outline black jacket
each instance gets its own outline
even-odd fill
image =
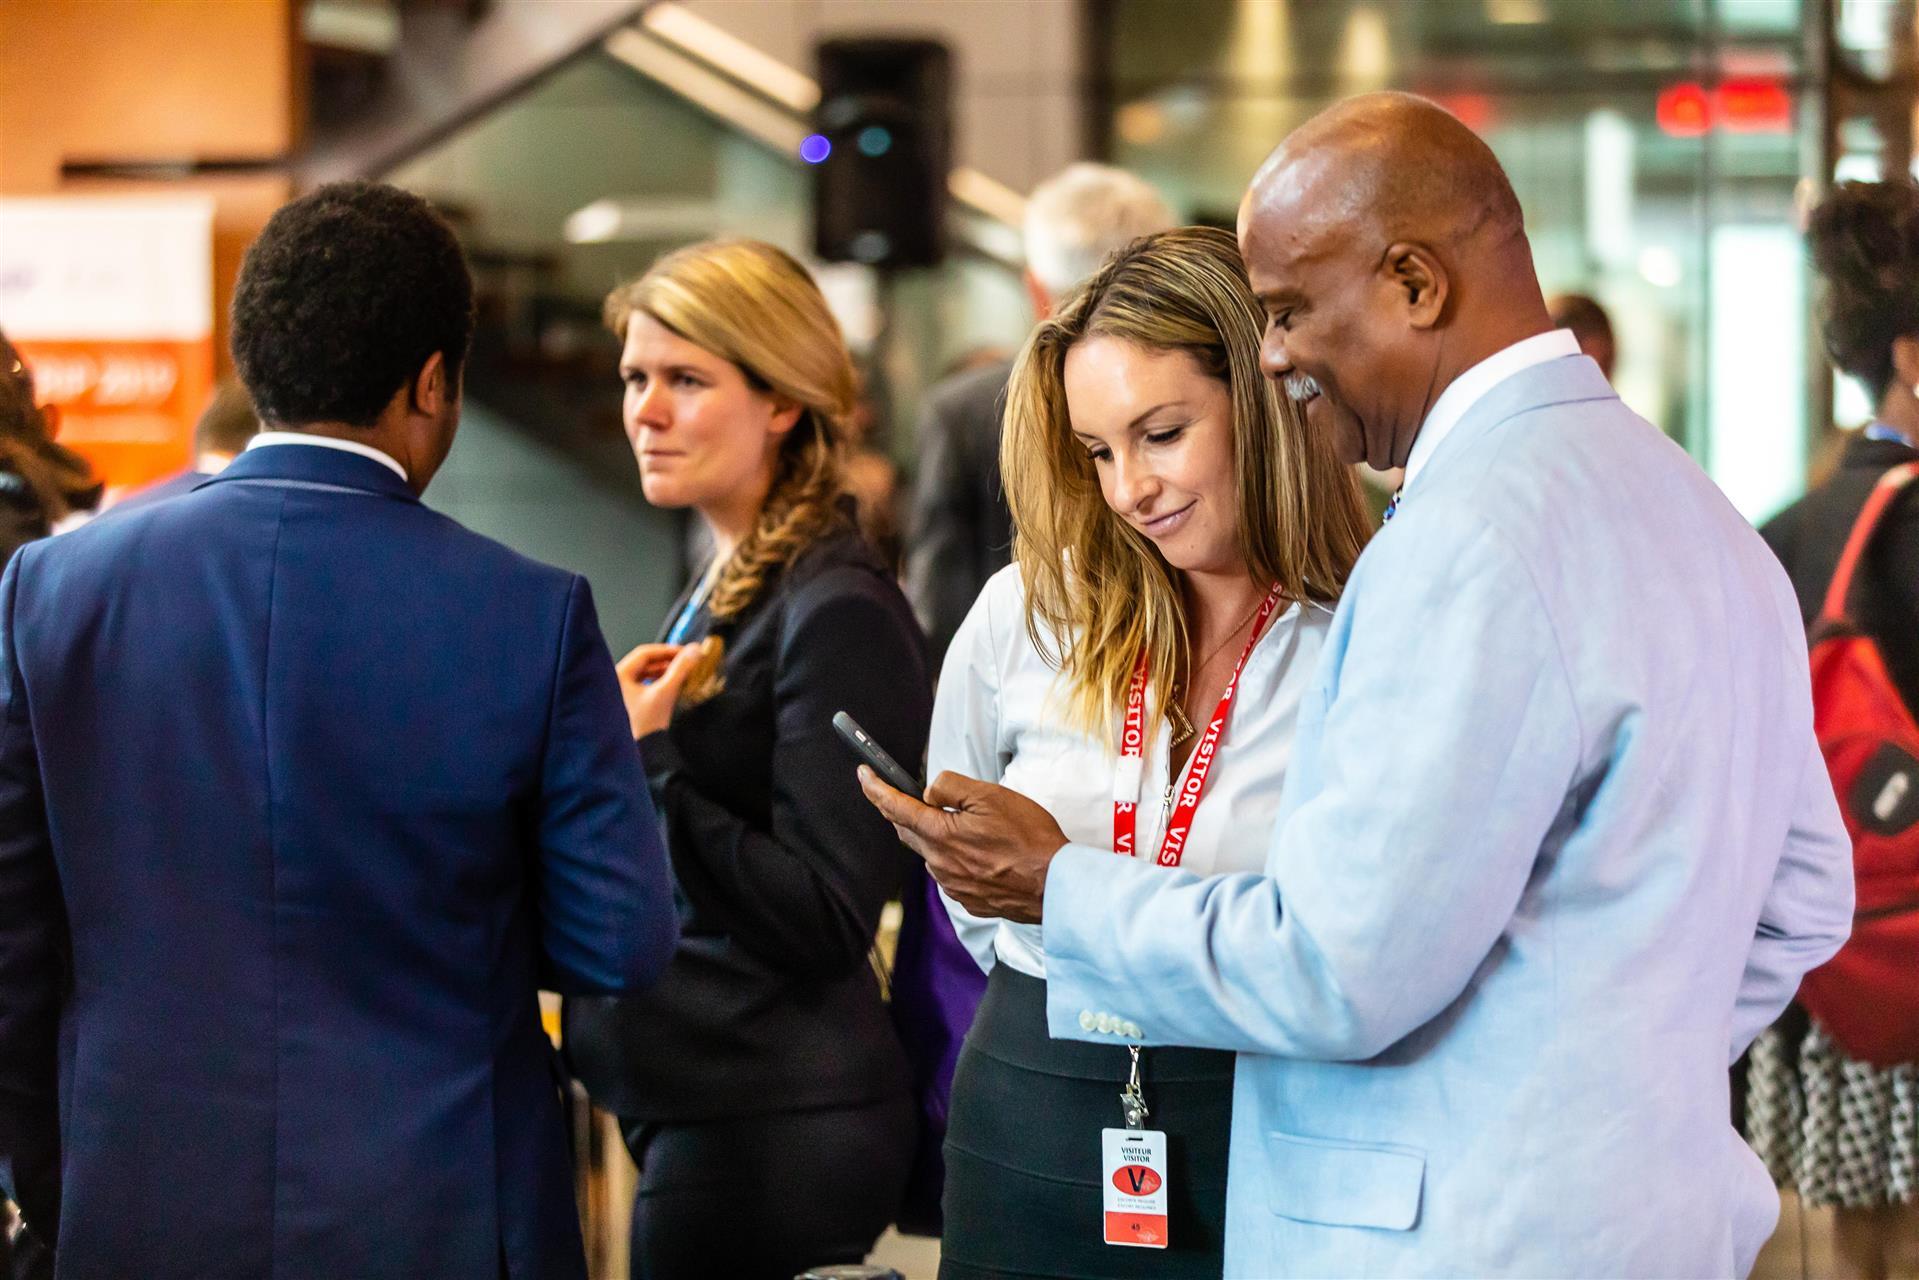
[[[1832,478],[1769,521],[1760,531],[1788,571],[1808,624],[1816,617],[1851,528],[1876,482],[1891,467],[1919,459],[1919,451],[1897,442],[1860,438],[1850,441]],[[1919,715],[1919,493],[1908,489],[1886,515],[1854,582],[1855,621],[1878,641],[1892,677],[1910,709]]]
[[[904,855],[892,829],[861,796],[855,760],[830,726],[834,712],[846,709],[898,759],[913,768],[923,757],[932,708],[924,642],[903,596],[876,554],[850,526],[814,545],[767,585],[748,611],[725,626],[724,691],[705,703],[678,709],[669,727],[638,744],[662,818],[681,903],[682,941],[664,979],[643,997],[568,1000],[564,1036],[572,1066],[598,1103],[626,1119],[673,1121],[862,1103],[905,1093],[908,1072],[867,957],[882,907],[896,889]],[[690,633],[695,640],[709,629],[703,610]]]
[[[930,390],[918,427],[919,461],[910,516],[906,577],[915,612],[930,638],[936,664],[988,579],[1011,560],[1012,526],[999,471],[1001,427],[1011,362],[1002,362],[953,375]]]

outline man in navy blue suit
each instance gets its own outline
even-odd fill
[[[390,187],[354,183],[325,187],[277,212],[245,259],[231,317],[235,362],[267,428],[228,469],[190,494],[27,547],[0,577],[0,1181],[66,1277],[581,1278],[584,1268],[555,1056],[541,1028],[536,989],[605,994],[645,988],[665,967],[677,931],[661,839],[586,583],[475,535],[417,501],[453,442],[473,312],[471,279],[452,231],[423,201]]]

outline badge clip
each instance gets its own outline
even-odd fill
[[[1126,1128],[1102,1130],[1103,1164],[1104,1242],[1109,1245],[1163,1249],[1169,1246],[1166,1141],[1164,1132],[1142,1128],[1149,1114],[1141,1083],[1139,1048],[1130,1046],[1131,1062],[1128,1080],[1120,1095]]]

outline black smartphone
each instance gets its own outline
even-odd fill
[[[832,725],[847,745],[889,785],[915,799],[920,799],[926,789],[882,747],[844,710],[833,715]]]

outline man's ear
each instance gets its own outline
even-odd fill
[[[1449,279],[1445,266],[1429,247],[1411,242],[1396,242],[1389,247],[1383,259],[1382,271],[1403,303],[1407,320],[1415,329],[1430,329],[1440,322],[1449,293]]]
[[[428,358],[409,386],[409,407],[413,412],[430,417],[437,417],[444,413],[452,392],[449,382],[444,354],[436,351]]]

